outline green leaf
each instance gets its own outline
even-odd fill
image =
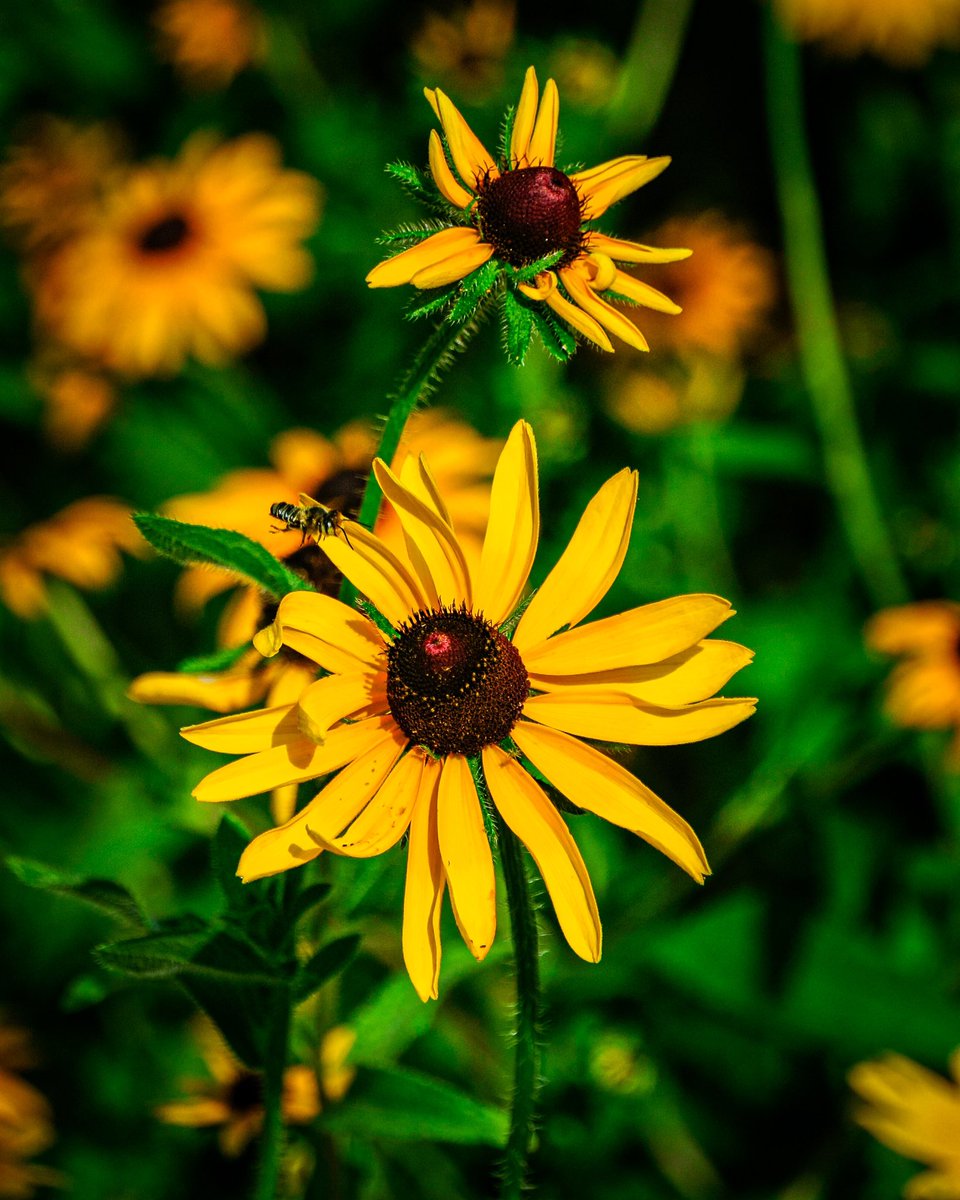
[[[94,949],[94,958],[106,969],[138,979],[170,979],[182,976],[193,976],[241,986],[260,985],[266,987],[282,986],[286,981],[269,963],[246,943],[225,932],[216,933],[211,937],[207,929],[190,932],[163,931],[136,938],[101,945]]]
[[[331,885],[325,881],[311,885],[295,894],[294,899],[287,912],[287,920],[290,925],[295,924],[317,906],[326,900],[331,890]]]
[[[497,259],[493,258],[472,273],[462,282],[455,302],[448,315],[448,320],[457,323],[461,323],[474,316],[477,308],[483,298],[494,285],[501,270],[501,264]]]
[[[228,670],[251,648],[251,644],[247,642],[239,646],[227,648],[204,655],[192,656],[181,661],[175,668],[178,672],[185,673],[200,674],[214,673]]]
[[[255,584],[275,599],[279,599],[289,592],[312,589],[310,584],[288,568],[261,545],[239,532],[183,523],[157,514],[139,513],[133,518],[144,537],[162,554],[184,565],[208,564],[232,571]]]
[[[543,304],[530,305],[530,311],[533,318],[534,326],[542,344],[548,353],[560,362],[567,362],[576,351],[577,345],[575,335]]]
[[[293,989],[295,1001],[299,1003],[310,997],[331,978],[343,970],[354,957],[360,945],[361,937],[357,934],[346,935],[326,944],[301,966],[294,980]]]
[[[502,342],[508,361],[514,366],[523,366],[533,332],[533,317],[529,306],[519,299],[512,288],[506,287],[503,292],[501,314]]]
[[[379,1137],[398,1140],[435,1141],[502,1146],[507,1138],[508,1118],[504,1111],[481,1103],[449,1084],[406,1069],[366,1069],[360,1071],[345,1099],[333,1110],[322,1115],[321,1121],[325,1129],[369,1138],[372,1133]]]
[[[82,878],[35,861],[10,855],[5,860],[6,865],[19,881],[29,887],[66,897],[96,909],[131,929],[144,930],[149,926],[149,921],[130,892],[119,884],[109,880]]]
[[[214,836],[211,847],[211,856],[215,877],[230,910],[244,909],[251,903],[260,903],[257,895],[246,888],[236,873],[239,860],[250,841],[250,834],[242,823],[231,813],[225,811]]]

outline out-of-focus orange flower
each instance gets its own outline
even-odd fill
[[[502,63],[514,39],[516,12],[515,0],[471,0],[450,16],[434,11],[427,12],[423,25],[411,42],[411,51],[422,75],[477,97],[489,94],[499,86],[502,76]]]
[[[167,0],[155,11],[154,22],[159,34],[160,51],[189,82],[197,87],[214,89],[226,86],[239,71],[264,59],[266,51],[266,31],[261,13],[243,0]]]
[[[573,38],[562,42],[553,49],[550,58],[550,73],[556,80],[559,90],[572,106],[591,110],[602,107],[610,100],[617,85],[619,66],[617,58],[606,45],[584,38]]]
[[[103,193],[120,166],[121,143],[117,134],[104,125],[79,126],[53,116],[41,116],[24,131],[24,137],[14,145],[0,168],[0,220],[20,248],[29,253],[49,249],[89,227],[97,218]]]
[[[954,765],[960,765],[960,605],[949,601],[927,601],[884,610],[875,615],[865,627],[866,644],[874,651],[903,658],[888,677],[885,708],[892,721],[903,727],[927,730],[954,730],[955,735],[950,757]]]
[[[10,610],[25,619],[35,618],[45,611],[48,603],[44,577],[51,574],[83,590],[95,590],[109,585],[119,575],[122,565],[121,550],[134,554],[145,554],[146,546],[132,521],[130,508],[118,500],[107,497],[87,497],[71,504],[52,517],[24,529],[0,550],[0,597]]]
[[[618,423],[635,433],[655,435],[698,422],[718,422],[726,419],[735,411],[743,392],[744,372],[734,361],[699,354],[661,371],[630,367],[610,372],[606,389],[605,408]]]
[[[33,1196],[36,1186],[57,1186],[63,1182],[60,1174],[27,1161],[49,1147],[54,1140],[52,1115],[49,1104],[39,1091],[16,1073],[34,1063],[25,1031],[6,1025],[0,1025],[0,1197],[27,1198]]]
[[[937,46],[955,47],[960,45],[960,0],[774,0],[776,11],[786,30],[798,39],[823,42],[829,50],[846,55],[856,55],[866,51],[877,55],[897,66],[918,66],[925,62]]]
[[[900,1055],[888,1054],[877,1060],[857,1064],[847,1076],[851,1087],[864,1102],[854,1111],[854,1119],[880,1141],[898,1153],[928,1165],[931,1169],[911,1179],[902,1191],[907,1200],[960,1200],[960,1052],[958,1048],[950,1058],[951,1081]]]
[[[204,133],[191,136],[174,162],[160,161],[132,168],[106,193],[102,209],[93,225],[41,263],[30,276],[41,330],[69,350],[131,377],[176,372],[190,355],[214,365],[226,362],[260,342],[267,331],[264,310],[254,290],[295,291],[309,283],[313,262],[301,242],[316,228],[320,207],[320,186],[306,174],[281,168],[279,145],[270,136],[253,134],[223,143]]]
[[[117,404],[117,391],[115,385],[102,373],[76,365],[51,365],[40,363],[32,373],[32,383],[44,402],[43,426],[50,442],[61,451],[74,452],[83,449],[94,435],[110,418]]]

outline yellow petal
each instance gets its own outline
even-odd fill
[[[563,554],[534,597],[520,621],[513,640],[520,651],[545,640],[559,628],[576,624],[592,611],[609,589],[621,568],[629,542],[637,493],[637,473],[626,468],[605,483],[588,505]]]
[[[432,266],[419,270],[410,281],[413,286],[422,289],[440,287],[464,278],[490,259],[495,251],[492,245],[482,242],[457,252]]]
[[[529,163],[529,145],[537,113],[539,92],[535,69],[531,66],[527,69],[521,94],[515,114],[511,138],[510,155],[512,164],[515,168]]]
[[[661,292],[647,284],[619,270],[615,274],[613,281],[610,285],[614,291],[643,306],[657,311],[674,315],[679,314],[682,310],[675,302]]]
[[[491,489],[490,513],[482,551],[479,577],[475,589],[475,609],[496,625],[500,623],[514,610],[522,595],[536,552],[539,535],[538,479],[536,445],[531,427],[523,420],[514,425],[498,462]]]
[[[424,755],[423,770],[419,799],[414,809],[410,827],[403,915],[402,945],[404,961],[413,985],[423,1001],[437,998],[441,955],[440,920],[445,878],[439,846],[437,804],[441,767],[439,762]]]
[[[591,341],[608,352],[613,352],[613,345],[601,325],[592,317],[564,297],[558,289],[550,291],[546,298],[546,302],[561,318]]]
[[[545,300],[556,291],[557,279],[554,271],[546,271],[536,276],[533,284],[518,284],[519,290],[530,299],[541,301]]]
[[[284,825],[266,832],[254,839],[241,856],[237,874],[246,882],[284,871],[315,858],[323,849],[309,832],[312,827],[324,838],[333,838],[353,821],[384,781],[403,751],[407,740],[390,719],[378,722],[376,730],[369,730],[362,746],[343,769],[319,792],[311,802]],[[331,732],[328,746],[340,731]],[[345,726],[344,729],[355,729],[359,726]]]
[[[402,485],[387,465],[381,459],[374,459],[373,470],[384,495],[393,507],[410,542],[417,553],[410,556],[419,575],[423,589],[434,607],[438,603],[471,605],[470,578],[463,552],[452,529],[434,510]]]
[[[350,673],[377,664],[382,653],[383,639],[373,624],[362,614],[333,598],[320,593],[299,591],[285,595],[281,601],[273,624],[260,631],[254,638],[254,645],[265,656],[276,655],[284,644],[304,654],[329,671]]]
[[[505,822],[531,853],[549,894],[564,936],[574,952],[587,961],[598,962],[601,956],[602,936],[599,915],[589,875],[579,851],[565,823],[545,793],[518,762],[498,747],[490,745],[482,751],[484,773],[492,798]]]
[[[248,754],[301,741],[302,736],[298,726],[295,705],[289,704],[247,713],[234,714],[183,728],[179,732],[185,740],[207,749],[230,754]]]
[[[521,721],[514,728],[511,735],[521,751],[565,797],[574,804],[638,835],[670,858],[700,883],[710,871],[702,846],[690,826],[654,793],[623,768],[596,750],[565,734]]]
[[[621,312],[600,298],[593,290],[579,272],[565,267],[560,273],[560,277],[572,300],[607,330],[638,350],[645,351],[649,349],[648,343],[637,327]]]
[[[399,626],[410,614],[427,607],[427,597],[409,569],[379,537],[353,522],[347,522],[349,545],[339,539],[325,543],[324,551],[329,559],[393,626]]]
[[[265,671],[248,669],[241,672],[231,672],[203,675],[174,672],[153,672],[142,675],[131,682],[127,692],[129,698],[140,703],[155,704],[195,705],[217,712],[228,713],[248,707],[262,699],[267,689],[269,675]]]
[[[166,1123],[180,1126],[199,1127],[222,1124],[231,1118],[231,1110],[228,1104],[223,1100],[212,1097],[199,1096],[192,1099],[160,1105],[154,1111],[157,1118]]]
[[[648,158],[644,156],[625,156],[607,162],[595,168],[575,174],[571,178],[584,200],[583,215],[585,220],[591,220],[600,216],[611,206],[660,174],[670,163],[670,157]]]
[[[451,203],[461,209],[467,208],[474,200],[475,196],[458,182],[449,167],[439,134],[432,129],[429,141],[429,164],[434,181],[441,194]]]
[[[621,692],[649,705],[662,706],[685,705],[711,697],[738,671],[753,660],[753,652],[733,642],[712,639],[699,642],[696,646],[655,664],[573,675],[553,676],[530,672],[531,687],[536,691],[576,693],[578,689],[602,689]]]
[[[467,761],[462,755],[451,755],[443,760],[438,797],[438,832],[441,855],[457,925],[470,951],[478,961],[485,957],[493,942],[496,926],[495,880],[493,862],[479,801]]]
[[[531,136],[527,153],[527,159],[530,165],[550,167],[554,166],[555,146],[558,123],[559,97],[557,88],[553,79],[548,79],[543,92],[535,125]]]
[[[717,698],[675,708],[647,706],[628,695],[597,689],[564,689],[564,691],[529,697],[523,708],[524,716],[565,732],[594,740],[656,746],[684,744],[701,741],[726,731],[751,716],[755,710],[757,700],[750,698]]]
[[[309,828],[310,835],[327,849],[344,856],[359,858],[374,857],[388,850],[398,842],[409,826],[414,808],[420,795],[425,755],[414,749],[399,761],[366,807],[341,836],[322,841],[314,828]]]
[[[584,248],[591,252],[603,253],[618,262],[650,263],[654,264],[671,263],[684,260],[692,254],[692,250],[681,248],[657,248],[627,240],[614,238],[595,231],[588,231],[584,238]]]
[[[455,168],[464,184],[474,192],[479,180],[496,178],[499,173],[494,161],[451,100],[438,88],[435,92],[437,106]]]
[[[199,801],[216,802],[256,795],[292,783],[299,783],[314,779],[338,769],[382,740],[386,730],[395,728],[392,717],[379,717],[341,726],[331,731],[324,743],[319,746],[307,738],[249,755],[216,770],[201,780],[193,794]]]
[[[691,594],[671,598],[642,606],[557,635],[546,642],[528,649],[524,654],[524,661],[530,670],[549,675],[575,674],[657,663],[694,645],[735,613],[727,600],[711,594]]]
[[[387,710],[386,686],[386,674],[367,671],[352,674],[332,675],[319,680],[309,686],[299,698],[297,715],[301,732],[318,743],[323,741],[331,728],[343,719],[366,710],[365,715],[373,715],[373,710],[380,714]]]
[[[459,252],[475,246],[481,240],[478,231],[471,226],[455,226],[440,231],[379,264],[368,273],[366,281],[370,287],[387,287],[408,284],[417,273],[432,267]]]
[[[424,95],[430,104],[438,120],[441,118],[438,101],[437,100],[436,89],[425,88],[423,90]]]

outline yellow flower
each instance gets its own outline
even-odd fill
[[[265,313],[253,288],[288,292],[304,287],[312,275],[312,261],[300,242],[316,228],[319,210],[319,187],[307,174],[281,169],[279,146],[266,135],[249,135],[224,144],[202,133],[189,138],[177,160],[134,167],[107,194],[96,225],[68,243],[44,265],[35,282],[37,314],[45,331],[66,347],[111,368],[134,376],[176,372],[190,354],[207,363],[220,364],[256,345],[265,335]]]
[[[243,0],[164,0],[154,15],[154,24],[160,34],[160,51],[188,81],[203,89],[224,87],[244,68],[263,59],[266,52],[266,32],[261,15]]]
[[[377,266],[366,277],[372,288],[412,284],[418,288],[436,288],[464,280],[492,259],[502,267],[502,284],[522,307],[544,303],[564,322],[604,350],[613,351],[610,333],[638,349],[648,350],[647,342],[634,323],[602,295],[607,292],[654,310],[676,314],[680,308],[654,288],[617,268],[616,262],[657,263],[678,261],[690,255],[686,249],[660,249],[606,236],[588,226],[617,202],[660,174],[671,161],[666,157],[625,156],[568,175],[554,166],[560,95],[553,80],[548,80],[541,99],[533,67],[527,73],[505,152],[498,163],[477,138],[457,108],[439,88],[425,92],[444,131],[445,142],[435,130],[429,140],[429,163],[434,183],[449,207],[453,223]],[[554,255],[553,266],[523,282],[516,273]]]
[[[960,605],[946,601],[927,601],[885,610],[875,615],[864,628],[868,648],[884,654],[902,657],[903,661],[894,668],[887,682],[885,708],[891,719],[900,726],[926,730],[955,730],[955,738],[950,757],[960,763],[960,609]]]
[[[950,1058],[951,1082],[901,1055],[888,1054],[877,1060],[858,1064],[848,1075],[850,1086],[865,1103],[855,1110],[854,1119],[880,1141],[898,1153],[928,1165],[932,1169],[911,1179],[902,1193],[909,1200],[960,1200],[960,1052],[958,1048]]]
[[[49,1147],[54,1140],[51,1108],[39,1091],[16,1073],[32,1064],[28,1040],[24,1031],[3,1024],[0,1028],[0,1197],[31,1197],[36,1186],[61,1184],[62,1180],[58,1173],[26,1161]]]
[[[74,365],[56,365],[40,364],[32,373],[32,383],[44,401],[43,425],[50,442],[61,451],[74,452],[83,449],[98,430],[108,421],[117,404],[117,392],[113,383],[102,374]]]
[[[184,1080],[183,1089],[192,1093],[190,1098],[161,1105],[156,1110],[156,1115],[167,1124],[192,1127],[219,1126],[219,1145],[224,1154],[231,1157],[239,1155],[260,1131],[264,1119],[262,1075],[246,1068],[234,1058],[214,1026],[204,1018],[194,1023],[194,1035],[212,1080]],[[286,1067],[281,1105],[284,1122],[288,1124],[310,1124],[321,1110],[321,1098],[316,1072],[309,1066],[298,1064]],[[334,1030],[330,1035],[339,1036]]]
[[[104,190],[119,167],[121,147],[118,136],[103,124],[81,127],[59,118],[46,116],[37,118],[22,140],[11,148],[6,161],[0,168],[0,222],[9,229],[18,245],[28,253],[49,248],[89,227],[96,219]]]
[[[636,473],[625,469],[608,481],[590,502],[564,554],[512,628],[536,553],[539,531],[536,450],[531,429],[524,421],[515,426],[497,464],[479,570],[471,572],[425,459],[408,460],[400,478],[378,459],[375,474],[409,541],[403,557],[353,521],[345,523],[350,540],[326,538],[324,551],[381,615],[384,627],[327,595],[302,592],[285,596],[273,622],[254,642],[268,656],[287,646],[329,672],[306,690],[299,703],[216,720],[182,731],[188,740],[209,749],[246,756],[208,775],[193,793],[201,802],[230,800],[333,775],[316,797],[287,823],[258,836],[244,852],[237,871],[246,882],[299,866],[325,850],[364,858],[387,851],[409,830],[403,937],[404,959],[420,997],[436,997],[440,962],[439,919],[443,891],[449,886],[454,915],[470,951],[481,960],[492,945],[496,922],[494,868],[473,773],[483,772],[495,809],[533,854],[553,903],[561,929],[577,955],[594,962],[601,956],[601,928],[588,873],[565,823],[528,766],[574,804],[641,835],[701,882],[709,870],[703,850],[689,825],[621,766],[580,738],[647,746],[699,741],[733,727],[753,712],[754,700],[708,698],[753,656],[741,646],[705,637],[733,613],[728,602],[712,594],[676,597],[580,626],[610,588],[626,555],[636,498]]]
[[[499,84],[502,62],[513,41],[515,30],[516,8],[514,0],[471,0],[466,6],[449,16],[433,11],[427,12],[422,26],[411,42],[411,51],[423,75],[439,77],[476,96],[482,96]]]
[[[799,39],[822,41],[833,51],[849,56],[868,50],[898,66],[917,66],[925,62],[937,45],[954,47],[960,44],[960,0],[774,0],[779,17],[786,29]]]
[[[11,611],[26,619],[37,617],[45,611],[48,603],[44,579],[47,574],[60,578],[83,590],[94,590],[107,586],[119,575],[122,565],[120,550],[135,554],[144,554],[147,548],[130,518],[131,510],[118,500],[106,497],[89,497],[75,502],[47,520],[28,527],[0,550],[0,597]]]

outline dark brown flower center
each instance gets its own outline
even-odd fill
[[[230,1084],[226,1098],[229,1108],[236,1113],[246,1113],[263,1105],[263,1080],[260,1074],[244,1071]]]
[[[150,255],[167,253],[180,247],[187,239],[191,232],[190,225],[181,214],[172,214],[149,226],[139,237],[138,245],[141,252]]]
[[[531,263],[561,249],[564,253],[558,265],[565,265],[579,254],[582,241],[582,208],[580,196],[571,180],[562,172],[552,167],[526,167],[509,171],[481,185],[477,208],[480,230],[484,240],[493,245],[498,258],[516,267]]]
[[[418,613],[398,629],[388,652],[387,698],[394,718],[412,742],[440,756],[451,754],[475,754],[486,745],[498,743],[508,736],[518,718],[529,691],[527,672],[517,650],[491,623],[463,607]]]

